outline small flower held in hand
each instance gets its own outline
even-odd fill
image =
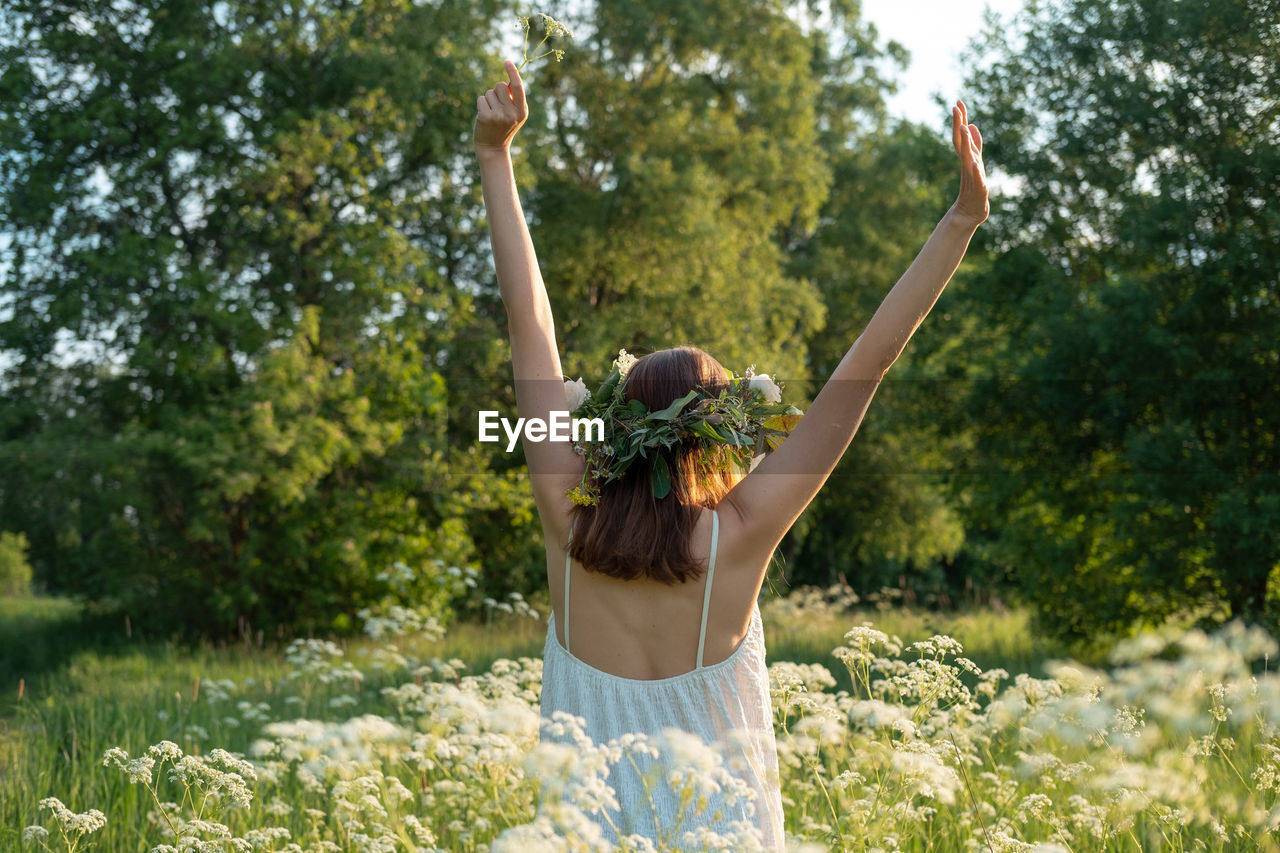
[[[534,50],[535,55],[530,58],[528,48],[528,41],[530,29],[530,18],[526,16],[519,16],[519,21],[524,33],[523,60],[517,70],[521,71],[531,61],[553,55],[559,62],[563,57],[565,52],[561,49],[549,48],[539,55],[538,51],[552,38],[573,38],[573,33],[567,26],[544,13],[539,13],[543,24],[544,36]]]

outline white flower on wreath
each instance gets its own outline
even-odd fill
[[[635,356],[630,354],[624,349],[620,349],[618,356],[614,361],[614,365],[619,371],[621,378],[626,378],[632,366],[637,360]]]
[[[568,406],[570,412],[577,410],[589,396],[589,392],[583,380],[580,378],[575,381],[565,380],[564,385],[565,393]]]
[[[781,389],[771,378],[768,374],[754,374],[749,376],[749,387],[753,389],[761,391],[767,403],[779,403],[781,400]]]

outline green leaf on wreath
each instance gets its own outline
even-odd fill
[[[698,396],[697,390],[693,390],[664,409],[651,415],[648,420],[669,421],[676,417],[687,404]]]
[[[652,485],[654,498],[663,499],[671,492],[671,482],[669,469],[664,457],[659,454],[653,458]]]

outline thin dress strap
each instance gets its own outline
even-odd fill
[[[718,511],[713,509],[713,529],[701,620],[696,667],[699,669],[703,668],[703,657],[705,641],[705,634],[717,551],[719,523],[718,518]]]
[[[566,546],[566,558],[564,592],[564,639],[566,652],[569,650],[569,593],[570,577],[571,557],[569,551],[569,546],[572,542],[573,536],[573,526],[571,522],[569,540]]]

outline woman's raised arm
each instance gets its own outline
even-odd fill
[[[961,164],[961,184],[958,198],[934,230],[920,253],[883,302],[789,437],[730,492],[726,499],[743,513],[750,549],[770,553],[822,486],[851,441],[883,377],[932,308],[964,256],[971,237],[990,212],[982,154],[982,138],[976,125],[968,124],[964,104],[958,101],[953,110],[953,144]]]
[[[567,407],[551,308],[518,195],[510,153],[510,142],[529,114],[522,80],[513,61],[505,63],[510,82],[499,83],[478,98],[474,137],[497,277],[508,320],[518,413],[519,418],[549,421],[551,411],[565,412]],[[558,441],[532,441],[523,436],[523,446],[544,531],[562,541],[567,536],[570,502],[564,493],[581,479],[584,461],[573,452],[571,443]]]

